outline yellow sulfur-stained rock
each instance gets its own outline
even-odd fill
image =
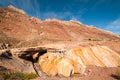
[[[81,70],[79,68],[82,66],[78,66],[80,65],[71,58],[66,56],[62,56],[61,54],[48,53],[46,54],[45,54],[39,58],[39,63],[42,70],[44,72],[49,76],[53,76],[58,74],[59,76],[59,74],[64,76],[67,77],[71,75],[72,74],[80,72],[77,70]]]
[[[68,55],[66,56],[71,56],[71,58],[78,62],[80,63],[78,64],[85,65],[94,65],[102,67],[115,67],[119,66],[120,62],[120,55],[117,53],[108,48],[109,47],[103,46],[89,46],[85,47],[75,48],[71,50],[66,53]]]
[[[86,65],[91,65],[103,67],[115,67],[119,66],[120,62],[120,55],[113,51],[107,47],[103,46],[87,46],[85,47],[75,48],[67,51],[67,52],[63,54],[57,53],[47,53],[39,57],[39,63],[42,70],[44,72],[49,76],[62,75],[66,77],[71,76],[69,75],[77,73],[84,74],[86,67]]]

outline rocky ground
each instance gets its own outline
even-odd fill
[[[36,79],[33,80],[120,80],[120,75],[119,77],[116,75],[118,70],[119,71],[120,71],[120,67],[112,67],[108,68],[104,67],[105,68],[101,67],[91,66],[87,66],[87,68],[85,74],[81,76],[82,75],[76,74],[72,75],[72,76],[67,78],[63,77],[57,77],[59,76],[55,77],[47,77],[49,76],[40,77]]]

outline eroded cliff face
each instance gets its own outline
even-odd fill
[[[45,72],[48,76],[60,75],[64,75],[63,76],[67,77],[73,74],[77,73],[84,74],[85,70],[87,65],[91,65],[103,67],[118,67],[120,64],[120,55],[113,51],[107,47],[103,46],[86,46],[88,47],[84,47],[76,48],[72,49],[62,54],[58,53],[47,53],[41,56],[40,56],[38,61],[40,65],[40,67],[44,73]]]
[[[112,50],[105,46],[85,46],[87,47],[82,47],[74,48],[69,50],[63,51],[56,49],[47,48],[41,47],[23,48],[18,48],[6,50],[0,50],[0,72],[6,72],[3,70],[1,71],[2,68],[9,72],[13,72],[30,73],[36,73],[40,76],[42,76],[43,72],[49,76],[53,76],[60,75],[67,77],[72,76],[70,75],[75,74],[77,73],[83,75],[85,72],[87,64],[88,65],[92,65],[102,67],[116,67],[120,66],[120,55]]]
[[[120,62],[120,55],[112,50],[105,46],[89,46],[85,47],[75,48],[71,50],[66,53],[68,55],[66,56],[71,56],[71,58],[79,62],[80,64],[85,65],[94,65],[102,67],[115,67],[119,66]]]

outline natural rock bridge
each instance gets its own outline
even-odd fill
[[[103,46],[88,46],[84,47],[81,47],[68,50],[62,50],[50,48],[41,47],[23,48],[19,48],[0,50],[0,72],[6,73],[4,72],[14,72],[31,73],[36,73],[40,76],[43,76],[44,73],[48,75],[49,76],[62,75],[66,77],[70,76],[70,75],[75,73],[84,74],[84,73],[86,69],[86,65],[93,65],[103,67],[115,67],[120,66],[120,55],[117,53],[113,51],[107,47]]]
[[[0,50],[0,72],[3,73],[12,72],[10,73],[15,72],[30,73],[36,73],[36,71],[34,67],[35,65],[33,64],[37,63],[38,60],[40,56],[48,52],[55,53],[61,53],[65,52],[57,49],[52,48],[38,47],[30,47],[32,48],[28,47],[30,48],[21,48],[7,49],[3,48],[5,49]],[[3,69],[6,71],[1,70]]]

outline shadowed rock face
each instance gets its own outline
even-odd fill
[[[5,72],[11,73],[15,72],[28,73],[35,73],[35,71],[34,70],[31,62],[25,60],[11,54],[11,52],[6,52],[8,51],[4,52],[0,55],[0,65],[3,67],[8,69],[9,70],[11,71],[7,71]],[[3,72],[4,72],[4,71],[3,70]]]
[[[28,73],[36,73],[34,69],[33,63],[37,60],[34,60],[33,55],[37,53],[39,53],[38,56],[38,57],[43,54],[46,53],[46,49],[44,48],[34,47],[36,48],[19,48],[7,50],[0,50],[0,65],[2,68],[3,69],[3,68],[6,69],[6,72],[10,73],[11,71],[11,73],[15,72]],[[2,71],[2,73],[3,72],[5,71]],[[0,71],[1,72],[1,69]]]

